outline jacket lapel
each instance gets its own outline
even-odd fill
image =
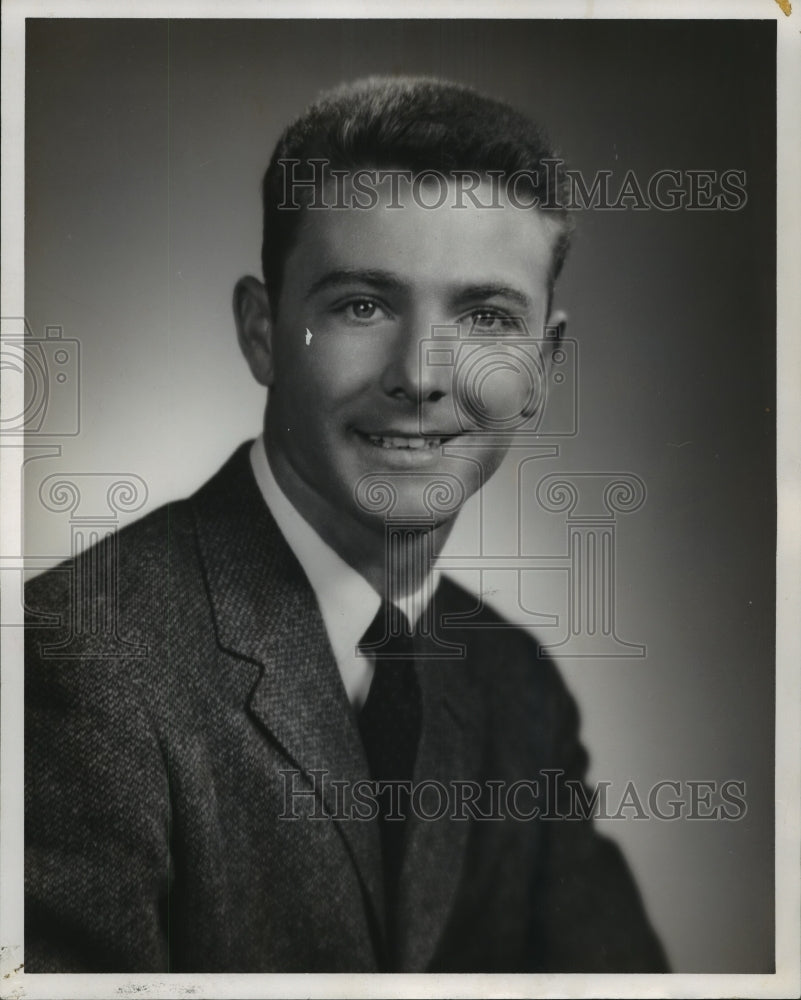
[[[324,806],[344,839],[372,912],[371,925],[378,928],[376,946],[380,952],[385,931],[384,894],[379,831],[376,822],[340,821],[335,817],[351,812],[350,791],[337,804],[332,782],[340,780],[349,791],[355,782],[370,778],[354,712],[346,696],[311,585],[275,523],[255,483],[249,463],[249,444],[244,444],[193,499],[200,552],[220,646],[230,653],[259,665],[262,672],[248,699],[251,713],[282,749],[290,764],[308,776],[312,770],[324,770],[326,782],[315,782]],[[402,971],[421,971],[428,967],[449,916],[462,871],[470,823],[445,816],[440,820],[409,819],[406,853],[401,877],[399,953]],[[450,791],[453,779],[476,776],[482,746],[477,724],[483,715],[480,695],[466,660],[423,659],[417,664],[423,699],[423,728],[415,769],[415,783],[433,778]],[[436,600],[440,610],[448,610],[438,597],[451,589],[444,580]]]
[[[248,444],[241,446],[221,471],[193,497],[200,550],[219,641],[224,650],[260,665],[263,671],[250,696],[249,710],[282,749],[290,763],[308,777],[310,771],[324,771],[324,780],[310,778],[344,839],[373,909],[373,926],[384,927],[384,905],[379,833],[375,823],[338,821],[333,781],[342,781],[346,789],[369,776],[356,721],[344,689],[311,585],[276,525],[252,477]],[[351,801],[347,795],[339,804],[339,815],[347,812]]]

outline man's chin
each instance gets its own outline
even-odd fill
[[[446,468],[426,471],[416,469],[384,469],[364,473],[355,485],[354,499],[361,515],[374,522],[418,524],[422,527],[439,527],[454,519],[470,494],[461,476]]]

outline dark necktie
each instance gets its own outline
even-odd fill
[[[394,797],[392,788],[380,783],[412,781],[422,722],[422,705],[420,689],[414,666],[414,635],[405,616],[392,604],[383,602],[360,644],[361,650],[374,654],[375,670],[367,699],[359,717],[359,726],[372,779],[378,783],[378,800],[387,909],[387,924],[390,955],[395,956],[399,875],[403,859],[406,824],[405,818],[389,818],[393,815],[405,817],[410,809],[409,794],[402,786],[396,786]]]

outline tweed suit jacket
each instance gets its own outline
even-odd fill
[[[30,972],[372,972],[387,968],[380,837],[375,821],[354,819],[350,788],[369,776],[353,710],[347,700],[313,591],[257,490],[245,445],[190,499],[166,505],[87,552],[32,581],[25,597],[32,618],[26,635],[26,970]],[[504,817],[410,819],[400,892],[399,951],[402,971],[507,972],[542,971],[665,971],[665,959],[622,854],[586,821]],[[579,740],[577,709],[554,666],[523,631],[507,627],[491,612],[481,611],[482,628],[442,625],[447,641],[464,644],[465,657],[420,662],[424,722],[414,780],[475,781],[484,798],[486,782],[531,779],[550,768],[580,780],[588,762]],[[476,600],[444,580],[437,595],[437,611],[465,617],[476,610]],[[531,790],[520,809],[532,810]]]

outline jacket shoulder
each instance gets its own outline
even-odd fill
[[[526,628],[512,623],[502,614],[477,595],[468,591],[451,578],[443,577],[437,597],[437,604],[443,616],[443,634],[465,645],[480,677],[488,685],[497,686],[500,680],[511,679],[518,688],[521,683],[564,687],[560,673],[554,662],[535,636]]]
[[[131,600],[138,601],[155,596],[177,554],[185,551],[187,538],[191,535],[191,516],[186,499],[164,505],[127,526],[99,537],[87,548],[29,581],[24,588],[27,627],[45,627],[55,624],[48,619],[54,615],[60,616],[68,607],[74,614],[92,608],[98,622],[102,622],[104,606],[119,605]]]
[[[247,442],[238,448],[221,469],[190,497],[168,502],[128,525],[97,538],[87,548],[29,581],[25,589],[29,625],[43,624],[42,617],[71,603],[74,608],[88,603],[96,607],[110,599],[140,611],[146,604],[162,601],[167,585],[173,595],[181,592],[189,577],[198,575],[196,533],[197,515],[205,513],[212,519],[218,515],[221,496],[224,504],[235,505],[238,485],[247,475],[247,453],[249,446]]]

